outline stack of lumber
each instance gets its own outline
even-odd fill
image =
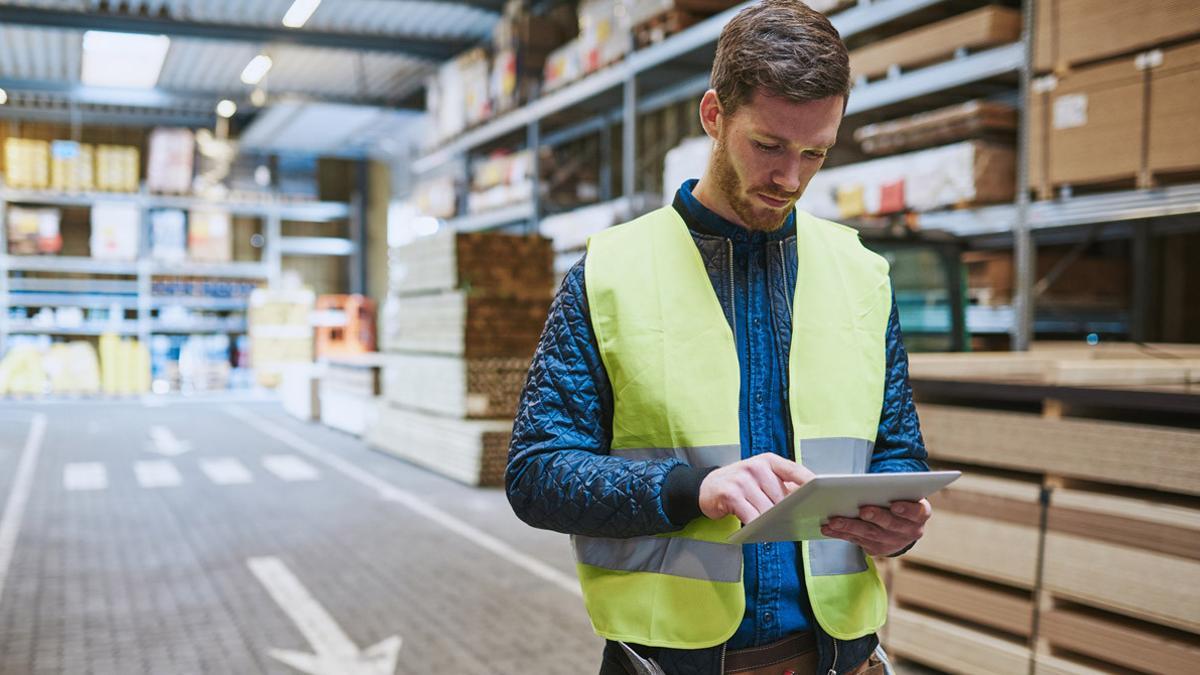
[[[322,424],[361,437],[373,421],[377,407],[377,398],[381,391],[381,373],[387,361],[384,355],[372,353],[359,355],[342,355],[325,359],[319,379],[318,412]]]
[[[948,672],[1033,672],[1038,673],[1189,672],[1200,654],[1200,433],[1195,422],[1200,408],[1200,347],[1181,345],[1109,345],[1089,347],[1037,344],[1030,353],[945,354],[913,355],[910,370],[924,437],[933,466],[965,470],[965,478],[932,499],[935,514],[920,544],[888,569],[893,609],[886,638],[890,652]]]
[[[1019,41],[1021,31],[1021,15],[1017,9],[991,5],[962,14],[885,39],[876,41],[850,52],[851,75],[856,79],[873,79],[887,74],[894,69],[906,70],[918,68],[946,60],[965,50],[979,50]]]
[[[1017,120],[1016,109],[1006,104],[981,100],[974,100],[968,102],[892,120],[865,125],[855,130],[853,135],[864,153],[870,155],[884,155],[930,147],[971,139],[983,138],[1012,143],[1016,132]]]
[[[388,359],[382,374],[382,401],[367,438],[376,447],[474,486],[502,484],[511,425],[528,367],[545,321],[553,289],[553,252],[549,239],[490,233],[458,233],[446,232],[391,251],[390,296],[385,314],[384,345]]]

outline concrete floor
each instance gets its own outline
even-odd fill
[[[577,590],[567,537],[530,528],[516,520],[500,490],[469,488],[372,451],[351,436],[291,419],[272,403],[181,403],[150,407],[135,402],[26,405],[0,403],[0,498],[6,501],[0,533],[0,673],[190,674],[195,673],[391,673],[433,674],[595,673],[603,644],[591,630]]]
[[[514,517],[501,490],[470,488],[369,449],[359,439],[286,416],[277,404],[258,402],[90,402],[22,404],[5,401],[0,408],[0,674],[136,675],[247,674],[379,675],[572,674],[596,672],[603,643],[592,632],[579,596],[568,537],[527,527]],[[903,667],[901,673],[931,672]]]

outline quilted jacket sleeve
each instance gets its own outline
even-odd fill
[[[887,329],[886,348],[887,357],[884,400],[870,472],[875,473],[928,471],[927,456],[919,424],[908,376],[908,357],[902,340],[901,329],[897,307],[893,296],[891,313]]]
[[[579,535],[619,538],[662,533],[679,529],[668,515],[664,486],[671,470],[684,465],[677,459],[635,461],[609,455],[613,404],[611,388],[590,322],[584,286],[584,269],[582,259],[569,271],[553,303],[531,366],[514,424],[506,474],[507,497],[518,517],[534,527]]]

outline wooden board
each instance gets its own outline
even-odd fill
[[[513,419],[528,371],[530,360],[518,358],[464,359],[452,356],[393,353],[393,363],[384,371],[384,395],[388,401],[398,406],[431,412],[451,417],[484,419],[491,418]]]
[[[1033,382],[1058,386],[1121,386],[1190,384],[1200,382],[1200,358],[1183,358],[1174,356],[1159,358],[1125,352],[1095,353],[1062,350],[1036,353],[996,352],[941,354],[913,354],[910,358],[910,376],[919,379],[959,379]]]
[[[959,625],[934,616],[911,610],[896,609],[890,613],[888,633],[889,639],[885,647],[888,651],[950,673],[966,675],[977,675],[981,673],[1026,673],[1030,659],[1030,650],[1024,645],[981,630]]]
[[[884,122],[865,125],[854,131],[854,138],[867,155],[880,155],[919,149],[981,137],[986,134],[990,137],[1015,134],[1017,118],[1015,109],[1007,105],[979,100],[969,102]]]
[[[1035,584],[1037,560],[1038,528],[935,509],[935,514],[926,526],[924,536],[905,557],[913,561],[1030,590]]]
[[[1040,635],[1049,645],[1095,658],[1115,665],[1148,673],[1183,673],[1194,672],[1200,660],[1200,636],[1156,630],[1152,627],[1108,618],[1102,615],[1063,609],[1052,609],[1041,616]]]
[[[908,606],[924,608],[1010,633],[1028,637],[1032,632],[1034,602],[1026,592],[1017,592],[994,585],[977,582],[961,577],[944,574],[909,564],[902,564],[892,571],[891,594],[898,602]]]
[[[497,233],[458,233],[448,232],[418,239],[405,246],[392,249],[390,253],[390,291],[404,295],[460,289],[468,289],[476,296],[534,299],[548,298],[553,292],[553,253],[549,239],[536,236],[520,236]]]
[[[1047,654],[1040,654],[1035,656],[1034,675],[1111,675],[1112,669],[1101,669],[1079,661]]]
[[[1200,634],[1200,509],[1087,491],[1063,489],[1054,491],[1047,519],[1043,587],[1055,595],[1118,613]]]
[[[868,46],[854,50],[849,54],[853,78],[882,76],[893,65],[906,69],[929,64],[949,57],[958,49],[978,49],[1015,42],[1020,39],[1021,15],[1017,9],[994,6],[988,6],[889,38],[873,42]]]
[[[469,485],[492,486],[503,485],[509,439],[511,435],[511,422],[499,421],[459,420],[396,407],[385,403],[381,403],[374,423],[366,434],[367,442],[374,447]]]
[[[528,300],[475,297],[464,291],[452,291],[438,294],[395,297],[395,318],[389,329],[395,331],[388,339],[389,349],[399,352],[414,352],[478,358],[530,358],[534,352],[548,313],[549,300]]]
[[[918,412],[926,445],[932,458],[1031,472],[1041,472],[1067,477],[1200,495],[1200,431],[1095,420],[1071,419],[1045,419],[1035,414],[984,410],[932,404],[918,404]]]

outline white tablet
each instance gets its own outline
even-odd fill
[[[737,544],[765,542],[827,539],[820,531],[821,526],[836,516],[857,518],[860,507],[870,505],[885,507],[896,501],[918,501],[944,488],[961,475],[960,471],[936,471],[931,472],[819,475],[727,538],[726,542]]]

